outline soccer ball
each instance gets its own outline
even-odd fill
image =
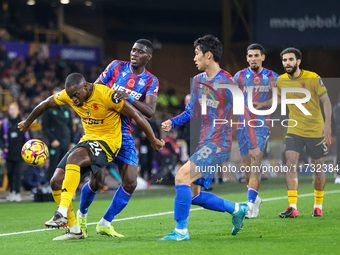
[[[28,141],[27,141],[22,148],[21,155],[24,160],[30,165],[37,166],[43,164],[49,156],[49,152],[47,147],[45,143],[37,139],[33,139]]]

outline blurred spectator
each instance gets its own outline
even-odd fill
[[[340,93],[339,95],[339,101],[333,108],[333,118],[336,125],[336,134],[337,152],[337,158],[336,165],[339,169],[340,166]],[[340,173],[338,169],[338,173],[337,171],[336,176],[335,182],[336,184],[340,184]]]
[[[141,177],[147,181],[150,180],[152,167],[153,165],[153,150],[151,144],[142,130],[141,133],[139,141],[139,155],[140,173],[140,177]]]
[[[173,109],[178,109],[180,104],[178,99],[176,95],[175,96],[176,92],[173,88],[169,88],[166,93],[160,93],[158,96],[157,104],[158,103],[164,107],[169,107]]]
[[[190,155],[190,123],[186,124],[185,124],[178,127],[178,138],[180,139],[184,139],[186,141],[187,147],[187,152],[189,157]],[[184,103],[184,109],[186,106],[190,101],[191,95],[189,94],[185,96]]]
[[[60,106],[55,108],[51,108],[44,113],[42,117],[42,128],[44,134],[48,140],[48,146],[50,154],[50,162],[48,171],[47,176],[47,180],[50,181],[57,166],[59,162],[69,150],[70,144],[74,144],[74,136],[73,123],[70,110],[64,106]],[[58,87],[53,90],[53,94],[58,93],[63,89]]]
[[[164,140],[165,141],[165,145],[161,151],[160,152],[162,156],[162,160],[157,173],[155,180],[156,181],[161,179],[163,184],[173,184],[174,182],[174,177],[176,174],[176,167],[177,163],[179,160],[180,152],[180,148],[176,141],[178,133],[177,133],[176,129],[171,129]]]
[[[8,53],[6,49],[6,45],[5,44],[1,44],[3,45],[0,45],[0,61],[4,61],[4,63],[6,66],[9,62]]]
[[[13,201],[20,202],[21,200],[20,187],[21,189],[21,180],[23,165],[24,162],[21,156],[21,150],[24,143],[30,139],[28,132],[22,133],[18,128],[18,124],[21,120],[19,113],[19,107],[17,103],[11,103],[8,108],[9,118],[5,118],[2,122],[0,132],[0,146],[4,153],[4,157],[6,160],[6,166],[10,189],[10,194],[6,199],[11,202]]]
[[[30,166],[26,169],[23,182],[23,186],[25,190],[29,190],[35,193],[39,190],[41,190],[47,182],[47,177],[46,179],[48,169],[49,161],[50,160],[46,160],[44,163],[38,166]]]

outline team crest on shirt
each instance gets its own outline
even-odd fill
[[[268,78],[267,74],[262,74],[262,78],[265,80],[269,79]]]
[[[255,85],[256,84],[260,84],[261,81],[259,77],[255,77],[254,80]]]
[[[127,81],[127,86],[131,88],[134,86],[135,82],[135,80],[133,79],[129,79],[128,83]]]
[[[86,109],[85,113],[88,118],[89,116],[90,118],[91,114],[90,110]]]
[[[143,79],[140,79],[138,83],[139,85],[144,86],[145,86],[145,83]]]

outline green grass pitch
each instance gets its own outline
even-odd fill
[[[282,219],[277,215],[288,207],[288,202],[286,197],[285,179],[273,179],[264,181],[261,185],[259,195],[265,200],[260,208],[259,218],[246,220],[243,228],[238,235],[232,237],[231,232],[232,227],[230,214],[200,209],[193,205],[189,220],[190,241],[174,242],[156,242],[157,239],[172,231],[175,225],[172,214],[175,194],[174,187],[141,191],[136,191],[128,205],[112,224],[117,232],[124,234],[125,238],[112,238],[97,234],[95,230],[95,222],[99,221],[110,203],[113,194],[99,194],[89,209],[88,223],[93,223],[88,226],[89,237],[83,240],[51,241],[55,237],[61,235],[66,229],[54,230],[46,230],[43,223],[51,218],[56,208],[55,203],[6,203],[0,204],[0,254],[110,254],[245,254],[249,255],[258,254],[309,254],[340,254],[339,218],[340,206],[340,185],[333,184],[333,177],[327,180],[323,211],[324,217],[320,218],[311,217],[314,201],[313,194],[313,187],[311,178],[302,178],[300,182],[298,203],[299,217],[295,219]],[[246,201],[246,185],[238,183],[213,184],[213,192],[226,199],[239,202]],[[79,205],[79,200],[74,202],[75,212]],[[20,233],[25,231],[33,231],[26,233]]]

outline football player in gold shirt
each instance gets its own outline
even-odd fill
[[[280,76],[277,81],[278,93],[278,103],[281,103],[281,93],[283,88],[302,88],[308,90],[311,96],[310,100],[302,105],[311,115],[306,115],[294,104],[288,104],[289,112],[289,118],[288,129],[285,138],[285,152],[288,170],[286,177],[289,207],[283,212],[278,215],[282,218],[296,218],[299,214],[297,207],[298,174],[299,170],[298,162],[300,154],[305,147],[308,155],[311,156],[311,163],[310,167],[314,173],[314,209],[312,213],[312,217],[321,217],[325,183],[324,156],[328,154],[328,146],[331,142],[331,116],[332,110],[330,100],[326,88],[319,75],[313,72],[300,69],[302,54],[297,48],[287,48],[280,53],[283,66],[286,73]],[[286,99],[301,99],[306,97],[305,93],[293,92],[286,92]],[[263,103],[255,103],[257,109],[265,106],[271,106],[271,99]],[[324,121],[321,111],[320,102],[322,102],[325,119]]]
[[[90,170],[94,174],[113,160],[118,153],[121,145],[122,138],[120,113],[133,118],[145,133],[150,141],[153,148],[158,151],[164,146],[164,142],[156,139],[151,127],[148,122],[141,113],[128,102],[124,100],[117,100],[115,91],[105,86],[88,83],[80,73],[73,73],[66,78],[65,85],[65,90],[48,98],[39,104],[31,113],[26,120],[18,124],[19,129],[24,132],[27,131],[31,123],[48,109],[54,107],[61,105],[70,105],[76,112],[81,117],[85,133],[78,144],[67,153],[57,167],[65,170],[65,178],[63,182],[59,208],[55,213],[53,218],[44,224],[48,227],[53,227],[57,228],[67,226],[68,222],[67,217],[68,211],[73,210],[72,205],[72,199],[80,181],[81,172]],[[52,240],[79,239],[83,239],[84,235],[77,224],[70,228],[66,234]]]

